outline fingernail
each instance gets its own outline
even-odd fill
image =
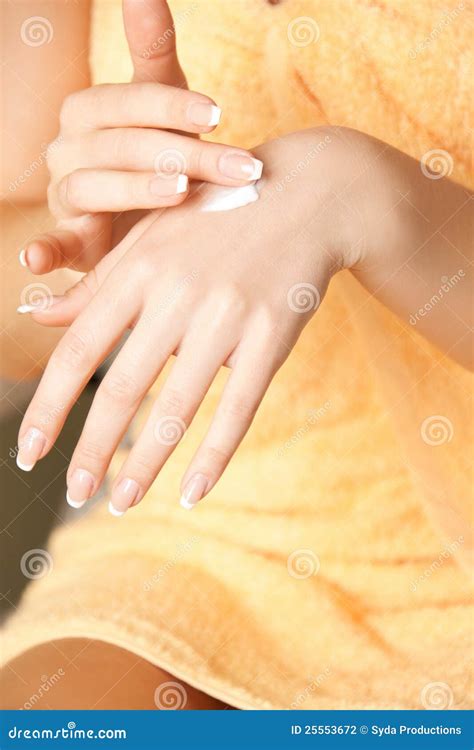
[[[94,488],[95,482],[93,475],[89,471],[82,469],[75,469],[73,473],[67,482],[68,486],[67,488],[66,499],[69,505],[74,508],[81,508],[87,500],[92,496]]]
[[[22,249],[19,254],[18,258],[19,262],[22,267],[27,268],[28,266],[27,260],[26,249]]]
[[[219,123],[221,115],[221,109],[217,106],[201,102],[196,102],[191,104],[188,110],[188,117],[193,124],[199,126],[215,126]]]
[[[208,477],[202,474],[198,473],[191,478],[187,484],[180,499],[180,503],[183,508],[190,510],[201,500],[205,493],[209,483]]]
[[[115,516],[122,516],[137,500],[140,493],[140,487],[136,481],[125,477],[113,491],[113,497],[109,504],[109,512]]]
[[[17,466],[24,471],[31,471],[42,454],[46,444],[46,436],[38,429],[33,427],[28,429],[24,437],[20,439],[18,447],[19,448],[16,460]]]
[[[30,313],[37,312],[47,312],[54,306],[66,299],[65,295],[55,295],[41,300],[36,304],[24,304],[17,307],[16,312],[20,314]]]
[[[228,153],[221,156],[218,162],[219,168],[222,174],[231,178],[238,179],[257,180],[261,178],[263,167],[263,162],[250,156],[238,153]]]
[[[162,197],[170,195],[179,194],[186,192],[188,188],[188,177],[184,174],[177,174],[179,175],[174,175],[172,180],[170,175],[165,175],[162,177],[158,176],[151,179],[149,187],[151,194]]]

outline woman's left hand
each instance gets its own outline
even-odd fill
[[[117,344],[128,327],[133,329],[98,389],[67,474],[68,501],[78,508],[98,490],[117,446],[141,402],[171,355],[177,358],[146,423],[114,483],[110,510],[118,516],[141,500],[190,423],[221,365],[227,364],[232,370],[209,430],[182,479],[182,506],[191,508],[212,489],[242,440],[272,379],[322,300],[332,275],[345,266],[352,238],[347,213],[342,221],[339,193],[351,178],[353,147],[334,130],[317,129],[291,135],[256,150],[266,167],[258,201],[238,210],[216,213],[201,212],[200,206],[216,188],[205,186],[185,204],[161,216],[158,223],[152,213],[132,229],[134,244],[125,253],[121,244],[64,297],[54,299],[50,308],[33,313],[37,322],[48,325],[71,325],[55,350],[22,423],[19,440],[19,466],[28,469],[49,452],[73,404],[98,366]]]

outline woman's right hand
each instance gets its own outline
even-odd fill
[[[219,122],[220,110],[211,98],[189,90],[177,59],[173,21],[166,0],[124,0],[124,23],[134,68],[133,82],[126,84],[110,84],[95,86],[70,95],[64,102],[61,113],[59,134],[48,149],[48,167],[52,176],[47,196],[50,210],[57,221],[56,230],[34,239],[20,254],[20,262],[38,275],[66,266],[82,271],[90,270],[130,227],[136,217],[129,213],[123,218],[121,213],[172,206],[182,203],[188,197],[188,178],[229,186],[243,185],[260,178],[263,164],[245,150],[213,143],[204,142],[193,136],[211,132]]]

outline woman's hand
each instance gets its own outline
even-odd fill
[[[70,464],[67,478],[69,503],[78,508],[97,491],[118,444],[143,399],[172,353],[177,357],[144,428],[114,483],[110,510],[118,515],[140,501],[186,430],[220,367],[226,363],[232,370],[209,430],[182,481],[182,504],[189,509],[213,488],[244,436],[272,378],[290,352],[304,326],[319,306],[332,275],[345,265],[352,211],[343,222],[336,193],[351,177],[351,151],[333,131],[315,130],[289,136],[257,149],[268,168],[260,187],[260,201],[232,212],[202,213],[199,205],[214,188],[207,185],[182,206],[161,216],[157,224],[152,213],[133,229],[127,252],[119,245],[82,282],[44,311],[33,314],[38,322],[51,325],[72,324],[52,356],[39,387],[25,415],[19,435],[19,465],[27,470],[50,450],[74,402],[94,372],[129,327],[133,329],[100,386]]]
[[[135,72],[133,83],[96,86],[67,96],[61,111],[59,135],[48,147],[48,162],[51,178],[48,194],[49,209],[58,222],[56,231],[35,239],[21,252],[20,261],[36,274],[44,273],[66,265],[78,270],[90,270],[113,245],[118,231],[123,237],[137,215],[122,219],[120,213],[178,205],[188,197],[188,178],[230,186],[243,185],[260,177],[263,165],[246,150],[201,141],[194,136],[211,132],[219,122],[220,110],[210,97],[188,90],[177,58],[172,18],[165,0],[124,0],[124,22]]]

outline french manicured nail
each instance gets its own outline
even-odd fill
[[[205,493],[209,483],[208,477],[199,473],[193,476],[186,485],[180,500],[180,503],[183,508],[190,510],[201,500]]]
[[[27,253],[26,249],[22,249],[19,254],[18,258],[19,262],[22,267],[26,268],[28,267],[27,256],[26,252]]]
[[[74,508],[81,508],[87,500],[92,496],[95,482],[93,476],[89,471],[82,469],[75,469],[68,482],[68,486],[66,495],[66,499],[69,505]]]
[[[219,169],[224,176],[236,179],[245,179],[250,181],[254,181],[260,179],[263,169],[263,162],[254,158],[243,154],[232,152],[221,156],[218,161]]]
[[[188,188],[188,177],[184,174],[178,174],[172,178],[168,175],[162,177],[158,176],[151,179],[149,187],[151,194],[159,197],[180,194],[186,192]]]
[[[65,295],[57,295],[41,299],[37,304],[24,304],[17,307],[16,312],[22,314],[37,312],[47,312],[54,306],[66,299]]]
[[[31,471],[42,454],[46,444],[46,436],[38,429],[33,427],[28,429],[24,437],[20,439],[18,447],[19,448],[16,460],[17,466],[24,471]]]
[[[201,102],[196,102],[191,104],[188,110],[189,121],[198,126],[215,126],[219,123],[221,115],[221,109],[217,106]]]
[[[125,477],[113,491],[112,499],[109,503],[109,512],[115,516],[122,516],[138,499],[140,492],[140,487],[136,481]]]

